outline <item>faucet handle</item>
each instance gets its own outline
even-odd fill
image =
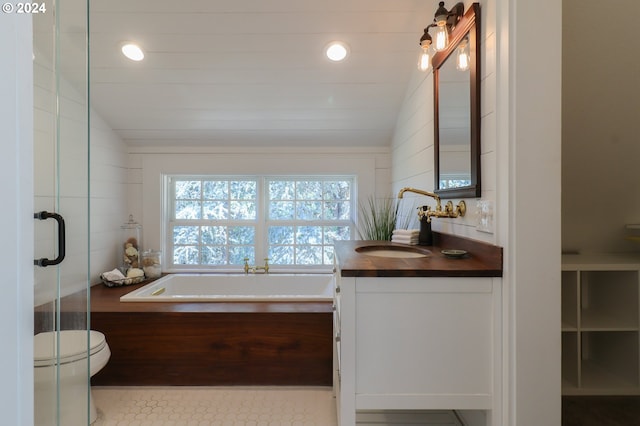
[[[453,214],[454,210],[453,203],[452,201],[447,201],[446,205],[445,206],[445,212],[450,215]]]

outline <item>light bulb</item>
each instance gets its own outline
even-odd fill
[[[430,67],[430,52],[429,45],[422,45],[420,51],[418,61],[418,69],[423,72],[427,71]]]
[[[462,50],[458,52],[457,63],[457,64],[456,68],[461,71],[465,71],[469,69],[469,57],[467,53]]]
[[[439,52],[440,51],[445,50],[448,44],[448,33],[446,25],[437,25],[435,31],[434,40],[434,49]]]
[[[426,51],[422,51],[424,52],[421,52],[419,57],[418,66],[419,70],[423,72],[428,70],[430,66],[430,57],[428,52]]]
[[[461,71],[465,71],[469,69],[470,63],[470,59],[469,54],[466,49],[467,44],[466,42],[462,42],[459,47],[458,50],[456,64],[456,68]]]

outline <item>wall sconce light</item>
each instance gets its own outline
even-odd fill
[[[438,8],[435,13],[433,22],[424,29],[424,33],[420,39],[420,45],[421,49],[419,57],[418,66],[421,71],[425,71],[429,69],[431,56],[430,52],[432,44],[435,51],[437,52],[447,49],[449,34],[464,14],[464,4],[461,2],[455,4],[450,11],[444,7],[444,2],[441,1]],[[435,28],[434,32],[435,42],[429,33],[429,28]]]
[[[420,40],[420,44],[421,50],[418,61],[418,68],[422,71],[426,71],[429,69],[431,62],[431,50],[432,38],[428,32],[428,28],[425,28],[424,33]]]

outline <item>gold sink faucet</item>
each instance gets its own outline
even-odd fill
[[[410,192],[434,198],[436,201],[436,210],[441,210],[441,201],[440,197],[436,194],[432,192],[421,190],[415,188],[409,187],[404,187],[399,191],[398,195],[398,199],[402,199],[405,192]]]
[[[418,212],[418,215],[421,219],[426,216],[427,218],[427,222],[430,222],[432,217],[443,217],[450,218],[463,217],[466,212],[466,204],[464,200],[460,200],[455,209],[452,201],[448,201],[443,210],[441,202],[441,198],[435,193],[410,187],[403,187],[398,194],[398,199],[402,199],[405,192],[410,192],[430,197],[436,199],[436,207],[433,211],[429,205],[425,211],[422,207]]]
[[[264,260],[265,262],[264,266],[249,266],[248,262],[250,258],[246,257],[244,259],[244,273],[247,274],[251,272],[252,273],[258,273],[262,270],[264,274],[269,272],[269,263],[268,265],[269,258],[265,258]]]

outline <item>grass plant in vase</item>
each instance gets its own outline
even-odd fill
[[[383,240],[390,241],[398,219],[398,206],[397,199],[391,197],[383,198],[376,198],[372,196],[368,198],[366,203],[360,203],[359,213],[358,234],[362,240]]]

